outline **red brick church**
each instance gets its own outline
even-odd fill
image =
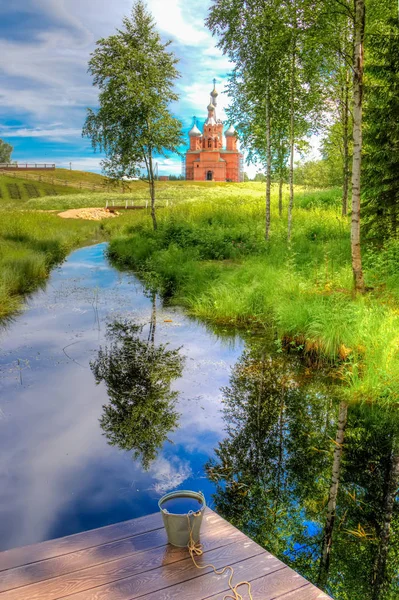
[[[234,127],[230,126],[225,132],[226,142],[226,148],[223,147],[223,123],[216,115],[217,99],[218,93],[216,89],[214,79],[214,88],[210,95],[210,102],[207,108],[208,112],[208,117],[204,124],[202,134],[195,123],[189,133],[190,147],[186,154],[186,180],[203,181],[227,181],[238,182],[242,181],[242,155],[237,148],[237,137]]]

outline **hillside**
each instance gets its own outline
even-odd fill
[[[9,203],[14,205],[25,202],[32,199],[48,196],[56,196],[70,194],[77,194],[76,188],[68,187],[48,182],[42,182],[29,179],[19,178],[0,174],[0,201],[2,205]]]
[[[107,178],[100,174],[96,173],[89,172],[77,170],[72,170],[61,168],[56,168],[54,172],[54,177],[60,180],[64,180],[72,185],[77,184],[77,188],[80,183],[87,184],[92,184],[98,186],[106,185]]]

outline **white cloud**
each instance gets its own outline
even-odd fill
[[[185,480],[189,478],[192,474],[191,468],[188,462],[180,459],[176,456],[168,460],[163,456],[159,456],[152,464],[149,471],[150,475],[155,479],[155,483],[153,485],[153,489],[159,494],[164,494],[170,490],[175,489],[181,485]]]
[[[176,41],[186,44],[191,45],[205,44],[209,43],[210,36],[203,24],[202,20],[197,18],[194,22],[190,22],[185,19],[183,13],[184,2],[180,0],[149,0],[148,6],[156,21],[158,27]]]
[[[61,140],[71,136],[75,137],[81,134],[81,129],[73,128],[54,127],[46,129],[38,127],[34,128],[26,128],[7,126],[0,127],[0,137],[18,138],[19,137],[43,138]]]
[[[29,152],[25,151],[24,139],[36,140],[37,156],[45,156],[40,143],[45,140],[61,144],[67,142],[81,149],[82,155],[87,154],[88,144],[81,139],[81,128],[85,119],[86,107],[95,107],[97,100],[97,89],[92,86],[91,78],[87,72],[88,59],[95,46],[95,40],[111,34],[121,25],[122,17],[129,14],[132,6],[131,0],[97,0],[95,11],[92,0],[24,0],[24,11],[19,7],[12,8],[23,20],[27,12],[36,17],[35,31],[25,42],[0,38],[0,55],[3,59],[0,65],[0,118],[17,119],[22,125],[12,130],[0,126],[0,136],[20,139],[16,154],[23,160],[27,160],[26,154],[32,154],[33,142],[29,144]],[[213,77],[221,81],[232,67],[215,46],[215,41],[203,24],[211,0],[192,0],[188,3],[181,0],[148,0],[148,5],[163,36],[173,40],[172,48],[180,60],[179,68],[183,77],[176,83],[181,100],[171,108],[187,127],[194,113],[201,121],[205,118]],[[163,173],[179,173],[181,168],[180,157],[158,160]],[[225,119],[226,96],[219,94],[219,117]],[[99,170],[99,159],[94,158],[92,164],[94,170]],[[224,87],[219,84],[220,93]],[[43,23],[41,31],[41,16]]]

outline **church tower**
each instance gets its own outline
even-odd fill
[[[217,103],[218,93],[216,89],[216,80],[213,80],[214,86],[210,94],[210,101],[207,107],[208,115],[201,132],[195,122],[189,133],[189,149],[186,154],[186,180],[203,181],[232,181],[237,182],[241,181],[241,171],[240,166],[242,157],[237,148],[237,137],[234,127],[230,126],[225,133],[226,139],[226,149],[223,145],[223,122],[217,118]]]

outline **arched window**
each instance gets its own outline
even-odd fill
[[[208,142],[208,148],[212,148],[212,139],[209,139]]]

